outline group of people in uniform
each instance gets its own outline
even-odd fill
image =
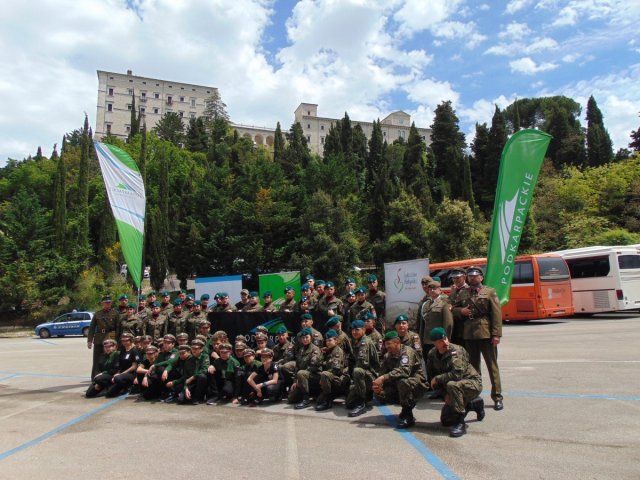
[[[344,397],[349,417],[356,417],[366,412],[374,396],[378,402],[400,404],[401,408],[397,421],[398,428],[410,428],[416,421],[413,412],[418,399],[427,394],[432,398],[444,398],[441,423],[451,427],[450,435],[457,438],[466,432],[465,416],[473,410],[481,421],[485,415],[479,361],[482,354],[489,369],[495,410],[503,408],[497,364],[497,347],[501,334],[501,312],[494,290],[482,285],[482,270],[474,266],[466,271],[452,272],[454,287],[450,295],[443,294],[438,278],[423,277],[422,286],[425,293],[414,319],[405,314],[397,315],[392,326],[385,323],[384,297],[375,274],[367,277],[368,288],[356,288],[354,279],[346,278],[344,295],[340,299],[335,292],[335,285],[308,277],[301,289],[303,296],[300,302],[293,300],[296,290],[291,286],[284,287],[285,300],[277,310],[265,310],[271,307],[270,294],[266,291],[264,305],[259,305],[257,292],[243,291],[241,305],[231,305],[225,291],[214,295],[215,305],[209,307],[207,294],[197,300],[183,292],[172,302],[168,292],[163,292],[161,302],[151,293],[148,298],[139,297],[139,305],[128,304],[127,295],[121,295],[119,308],[111,308],[111,298],[103,297],[101,310],[93,316],[87,346],[94,349],[92,383],[85,396],[115,396],[128,392],[167,403],[213,404],[223,402],[250,406],[287,399],[294,409],[314,408],[318,411],[331,410],[337,398]],[[264,326],[258,326],[250,343],[245,334],[231,340],[225,331],[211,332],[207,312],[231,312],[237,310],[299,312],[301,330],[290,340],[289,331],[284,325],[270,338]],[[314,327],[314,317],[326,319],[322,333]],[[310,312],[322,312],[321,317]]]

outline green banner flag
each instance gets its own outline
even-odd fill
[[[140,288],[141,280],[143,239],[144,235],[145,201],[145,191],[142,177],[134,160],[123,150],[113,145],[94,142],[109,200],[116,223],[124,258],[127,263],[128,270],[136,286]]]
[[[296,302],[300,300],[300,271],[293,271],[291,272],[283,272],[268,274],[263,274],[259,276],[259,282],[260,298],[262,299],[265,291],[271,291],[273,304],[279,308],[281,304],[285,302],[284,288],[291,285],[294,289]]]
[[[524,226],[541,166],[552,136],[540,131],[531,129],[526,129],[517,132],[508,140],[503,150],[496,193],[488,251],[485,284],[496,289],[501,305],[507,304],[509,298],[515,261]]]

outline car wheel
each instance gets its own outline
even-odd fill
[[[49,330],[45,328],[44,328],[40,330],[39,334],[40,338],[49,338],[51,335]]]
[[[82,334],[84,337],[88,337],[89,331],[89,327],[84,327],[82,330]]]

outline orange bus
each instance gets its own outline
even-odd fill
[[[535,319],[572,316],[574,312],[570,274],[566,263],[560,255],[551,254],[520,255],[516,259],[509,302],[502,307],[503,320],[512,321],[527,321]],[[487,261],[485,257],[465,260],[429,264],[430,275],[439,277],[444,291],[448,293],[452,284],[452,279],[448,276],[452,268],[461,268],[465,269],[470,266],[479,266],[485,269]]]

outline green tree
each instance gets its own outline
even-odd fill
[[[209,97],[205,99],[205,107],[203,115],[208,127],[210,127],[214,121],[220,119],[229,124],[230,119],[226,109],[226,104],[222,100],[218,90],[214,89],[213,93]]]
[[[84,257],[89,255],[89,230],[88,207],[89,169],[89,159],[90,145],[88,116],[85,115],[85,119],[82,137],[80,161],[79,168],[77,185],[78,197],[76,208],[76,213],[78,225],[78,245]]]
[[[54,186],[54,209],[53,214],[54,236],[53,243],[58,252],[63,253],[65,250],[67,236],[66,227],[66,179],[65,156],[65,149],[66,137],[63,136],[61,155],[57,162],[57,168]]]
[[[640,152],[640,127],[636,130],[632,131],[630,136],[632,141],[628,144],[629,148],[636,152]]]
[[[187,128],[186,139],[186,146],[189,151],[194,152],[201,152],[206,153],[208,148],[207,141],[207,132],[203,117],[201,117],[196,119],[192,118],[189,120],[189,124]]]
[[[586,118],[587,122],[587,164],[591,166],[602,165],[611,162],[613,155],[613,148],[611,139],[607,131],[604,126],[603,116],[593,96],[590,96],[587,106]]]
[[[135,96],[135,92],[132,88],[131,103],[130,126],[130,130],[127,139],[128,142],[130,142],[132,138],[136,135],[140,133],[140,114],[137,110]]]
[[[387,236],[382,247],[384,261],[397,261],[409,258],[422,258],[428,255],[429,250],[429,232],[433,227],[426,218],[421,207],[420,202],[415,196],[410,194],[405,191],[401,191],[397,199],[392,200],[388,206],[388,215],[386,219],[385,229]]]
[[[450,101],[444,101],[436,107],[433,123],[431,127],[431,146],[435,159],[435,174],[440,183],[436,187],[435,196],[438,201],[447,196],[454,198],[462,198],[463,190],[460,178],[464,173],[464,156],[463,151],[466,146],[464,134],[459,130],[459,121]]]
[[[284,157],[284,161],[282,163],[283,169],[288,176],[300,169],[305,169],[309,164],[311,156],[305,135],[299,122],[293,123],[287,136],[288,142]]]
[[[184,126],[181,117],[175,112],[166,112],[158,122],[154,128],[156,135],[160,138],[168,141],[177,146],[178,146],[184,141]]]
[[[431,247],[428,258],[432,261],[447,261],[486,256],[487,240],[487,225],[480,223],[476,220],[468,203],[464,201],[445,199],[438,209],[434,217],[432,226],[429,236],[429,243]]]
[[[282,164],[283,159],[285,154],[285,142],[284,137],[282,133],[280,122],[277,122],[277,124],[274,136],[274,152],[273,156],[274,162],[279,163],[277,164]]]

